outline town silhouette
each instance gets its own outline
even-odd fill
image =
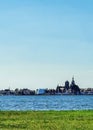
[[[80,88],[75,82],[74,77],[72,77],[72,79],[71,84],[68,80],[64,82],[66,83],[65,84],[64,86],[60,85],[57,85],[56,89],[52,88],[54,89],[50,89],[46,88],[47,89],[43,88],[40,88],[35,90],[31,90],[27,88],[20,89],[16,88],[15,90],[8,89],[0,90],[0,95],[93,95],[93,88]]]

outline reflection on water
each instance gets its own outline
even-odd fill
[[[64,96],[58,95],[60,96],[0,96],[0,110],[86,110],[93,109],[93,96]]]

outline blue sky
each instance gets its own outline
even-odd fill
[[[76,83],[82,87],[93,87],[93,79],[92,81],[93,73],[93,35],[92,37],[93,31],[93,0],[77,0],[79,1],[71,0],[8,0],[4,0],[0,2],[0,89],[2,89],[10,87],[11,89],[20,88],[28,88],[32,89],[41,88],[56,88],[56,84],[60,84],[64,85],[65,79],[71,81],[72,76],[75,76]]]

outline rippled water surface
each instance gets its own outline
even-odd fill
[[[93,96],[64,96],[58,95],[60,96],[0,96],[0,110],[86,110],[93,109]]]

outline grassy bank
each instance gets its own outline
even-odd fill
[[[36,111],[38,112],[30,111],[23,112],[21,111],[18,112],[14,111],[4,111],[6,112],[1,111],[0,114],[0,130],[92,130],[93,128],[93,111]]]

